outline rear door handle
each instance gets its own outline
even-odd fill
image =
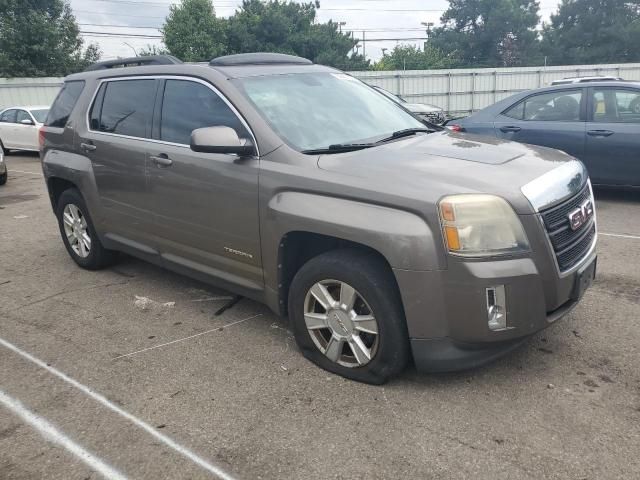
[[[157,156],[151,156],[150,159],[152,161],[159,167],[162,168],[171,166],[174,162],[165,154],[161,154]]]
[[[80,146],[81,150],[85,151],[86,152],[92,152],[96,150],[97,148],[97,146],[93,144],[89,143],[81,143]]]
[[[614,134],[614,132],[613,131],[605,130],[591,130],[586,133],[591,136],[602,137],[608,137]]]
[[[521,131],[521,127],[513,126],[504,126],[499,129],[504,133],[515,132],[513,133]]]

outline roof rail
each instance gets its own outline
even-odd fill
[[[212,59],[209,63],[210,66],[232,66],[255,65],[313,65],[313,61],[300,57],[285,54],[273,53],[259,53],[247,53],[224,56]]]
[[[92,64],[83,71],[91,71],[125,67],[137,66],[160,65],[179,64],[184,63],[175,57],[170,55],[158,55],[154,56],[146,56],[123,58],[99,62]]]

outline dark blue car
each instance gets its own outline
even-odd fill
[[[553,86],[519,93],[486,108],[464,119],[452,121],[449,127],[455,130],[484,135],[494,136],[507,140],[550,147],[562,150],[579,159],[586,165],[594,184],[617,186],[640,186],[640,82],[627,82],[613,81]]]

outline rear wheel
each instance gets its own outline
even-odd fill
[[[63,192],[58,200],[57,214],[61,235],[66,248],[73,260],[80,266],[86,269],[95,270],[104,268],[112,264],[116,257],[116,252],[104,248],[98,237],[81,194],[77,189],[73,188]]]
[[[322,368],[350,379],[373,384],[382,384],[402,371],[406,365],[409,351],[408,338],[403,311],[395,282],[386,264],[375,255],[355,250],[341,250],[323,254],[307,262],[296,275],[291,286],[289,298],[289,313],[297,342],[305,356]]]
[[[5,173],[1,174],[0,177],[0,185],[2,185],[6,184],[8,176],[8,174],[5,170]]]

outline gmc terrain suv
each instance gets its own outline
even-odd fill
[[[276,54],[244,54],[213,59],[208,65],[188,65],[170,57],[137,58],[100,63],[67,78],[41,132],[43,171],[64,244],[74,261],[83,268],[100,269],[112,263],[118,250],[267,304],[275,312],[288,317],[303,354],[322,368],[362,382],[381,383],[402,371],[411,357],[421,371],[446,371],[476,367],[516,347],[534,333],[552,324],[575,306],[596,275],[596,218],[590,182],[583,164],[560,151],[428,128],[392,101],[349,75],[296,57]]]

